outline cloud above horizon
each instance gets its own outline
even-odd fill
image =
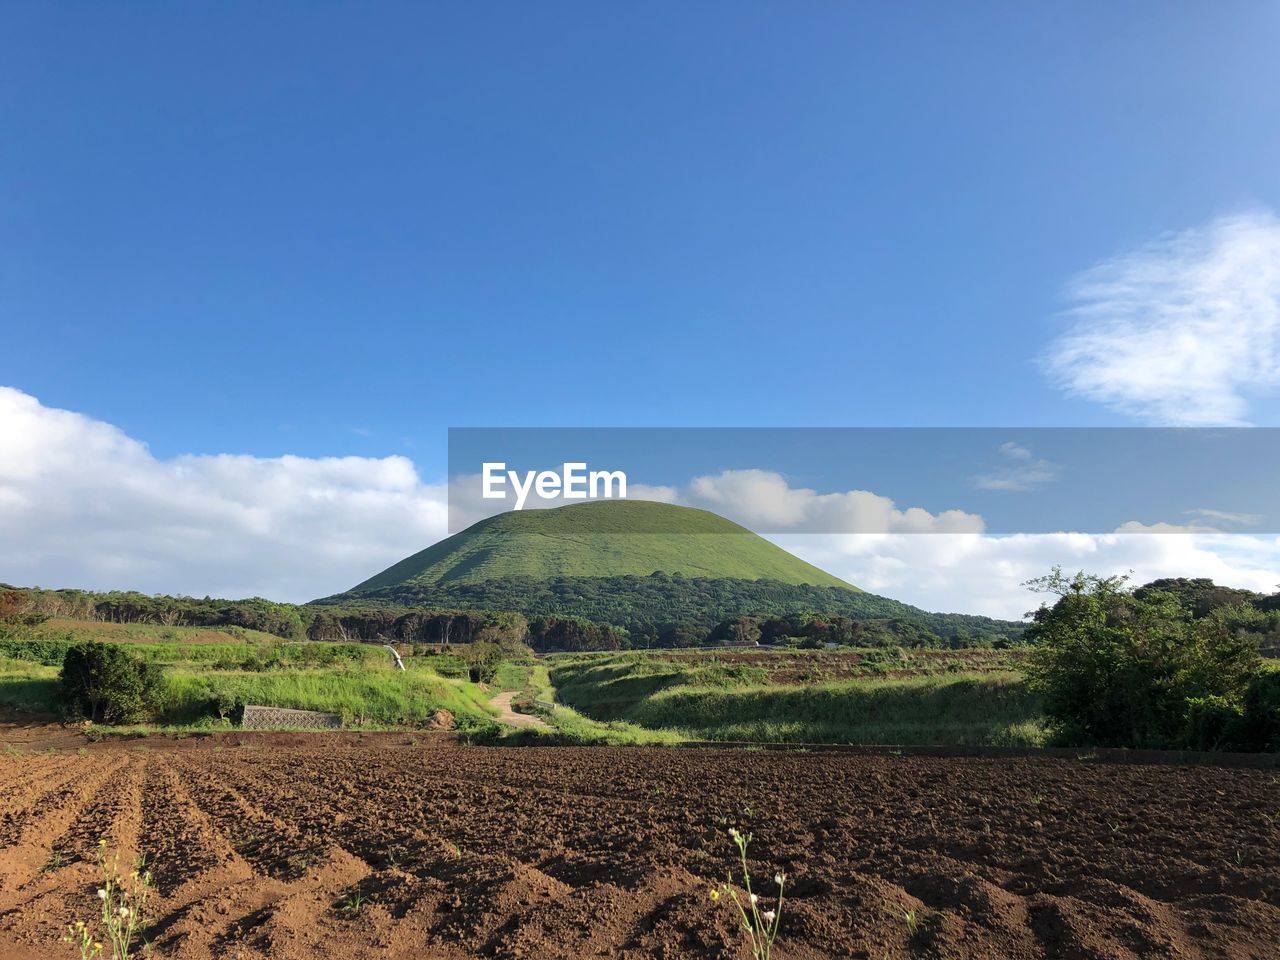
[[[1052,343],[1042,360],[1045,373],[1066,392],[1151,423],[1181,426],[1248,425],[1253,400],[1280,387],[1280,219],[1267,210],[1216,219],[1203,227],[1170,234],[1094,266],[1071,282],[1068,292],[1075,304],[1066,314],[1068,329]]]
[[[445,486],[424,483],[408,458],[186,455],[159,461],[147,447],[114,426],[77,413],[47,407],[20,390],[0,388],[0,581],[51,587],[67,586],[235,597],[261,595],[280,600],[303,601],[345,589],[444,535],[446,524]]]
[[[110,424],[73,412],[51,408],[19,390],[0,386],[0,581],[22,585],[61,586],[303,601],[343,590],[446,535],[448,494],[444,485],[424,482],[408,458],[187,455],[161,461],[142,443]],[[862,587],[931,608],[1017,617],[1035,603],[1019,584],[1057,564],[1106,573],[1133,569],[1139,581],[1159,576],[1208,576],[1230,585],[1273,591],[1280,576],[1280,538],[1221,534],[1195,524],[1177,529],[1206,532],[1151,536],[1152,528],[1099,535],[1065,533],[995,537],[984,535],[982,517],[960,511],[931,513],[867,491],[826,493],[791,486],[783,475],[763,470],[731,470],[693,479],[684,487],[634,487],[645,498],[705,507],[754,527],[787,530],[769,537],[805,559]],[[821,533],[855,526],[866,533]],[[1035,460],[1013,453],[1011,462]]]
[[[1057,465],[1045,459],[1036,457],[1029,448],[1008,440],[997,449],[1004,462],[997,470],[973,478],[975,488],[986,490],[1018,492],[1025,492],[1056,480],[1060,471]]]

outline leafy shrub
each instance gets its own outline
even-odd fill
[[[507,654],[499,645],[492,643],[480,642],[470,644],[465,654],[469,667],[471,681],[485,683],[492,681],[502,663],[507,659]]]
[[[1244,696],[1243,713],[1237,727],[1236,747],[1240,749],[1259,751],[1280,751],[1280,668],[1260,671],[1250,682]]]
[[[228,719],[242,710],[243,704],[237,691],[231,683],[223,678],[210,682],[208,689],[209,709],[218,719]]]
[[[62,664],[67,651],[72,644],[69,640],[40,637],[12,636],[7,634],[5,628],[0,624],[0,656],[42,664],[48,666],[56,666]]]
[[[160,669],[155,665],[135,658],[119,645],[94,642],[75,644],[66,651],[59,679],[60,692],[65,706],[71,711],[91,720],[114,724],[144,722],[154,717],[162,680]]]
[[[1189,698],[1183,742],[1187,747],[1198,750],[1232,749],[1236,747],[1244,712],[1240,704],[1219,696]]]
[[[1025,637],[1035,645],[1028,672],[1033,688],[1043,696],[1046,715],[1056,724],[1060,740],[1073,744],[1149,748],[1216,747],[1225,744],[1239,725],[1245,693],[1261,668],[1255,637],[1233,627],[1226,609],[1197,620],[1176,594],[1148,588],[1138,597],[1127,589],[1124,577],[1065,576],[1057,569],[1049,576],[1032,582],[1032,587],[1058,595],[1058,601],[1037,611]]]

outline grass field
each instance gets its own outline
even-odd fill
[[[502,665],[494,684],[504,689],[516,690],[524,701],[531,704],[535,701],[555,704],[552,709],[539,708],[535,710],[553,727],[550,731],[526,730],[504,736],[505,742],[533,744],[561,743],[579,745],[637,746],[674,745],[691,738],[677,730],[652,730],[622,720],[600,721],[584,715],[571,707],[557,702],[557,694],[551,682],[547,666],[543,663],[527,664],[510,663]]]
[[[220,631],[68,622],[26,638],[0,640],[0,706],[31,712],[58,712],[57,672],[68,645],[82,637],[123,639],[133,655],[162,666],[164,681],[154,724],[171,729],[217,729],[244,703],[340,713],[346,725],[367,728],[424,727],[440,709],[452,714],[458,729],[492,741],[509,733],[494,723],[489,700],[497,690],[518,690],[518,703],[554,702],[540,711],[553,730],[520,732],[517,739],[534,743],[649,745],[695,740],[915,744],[1038,745],[1046,740],[1039,708],[1017,669],[1017,654],[997,651],[880,650],[838,651],[702,650],[553,655],[539,662],[505,662],[487,688],[467,681],[464,660],[457,656],[405,656],[408,671],[396,670],[389,652],[375,644],[282,641],[273,637],[211,639]]]
[[[0,640],[0,707],[26,712],[54,714],[60,711],[57,677],[67,647],[87,639],[123,641],[133,656],[161,665],[164,680],[154,725],[172,729],[210,729],[229,724],[217,714],[231,714],[237,705],[252,704],[340,713],[347,725],[367,727],[419,727],[429,724],[437,710],[448,710],[462,731],[487,730],[495,711],[487,704],[491,693],[465,679],[465,663],[455,656],[406,656],[407,671],[397,670],[389,652],[377,644],[292,642],[247,630],[241,638],[225,631],[65,621],[51,628],[47,624],[30,636]]]
[[[1013,661],[1000,657],[983,660],[968,652],[947,655],[935,650],[920,659],[909,653],[874,651],[827,654],[699,651],[676,654],[631,653],[558,655],[546,659],[559,700],[595,722],[623,722],[646,731],[677,733],[691,739],[870,744],[949,744],[1033,746],[1045,743],[1046,731],[1037,699],[1029,692]]]

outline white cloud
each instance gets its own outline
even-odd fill
[[[1198,516],[1237,526],[1257,526],[1264,518],[1258,514],[1249,514],[1225,511],[1209,508],[1197,508],[1185,511],[1187,515]]]
[[[261,458],[237,455],[185,456],[160,461],[142,444],[111,425],[71,412],[49,408],[20,391],[0,386],[0,581],[29,585],[133,589],[231,597],[258,595],[297,601],[343,590],[444,535],[446,523],[445,488],[422,482],[407,458]]]
[[[1038,606],[1042,598],[1020,586],[1028,580],[1045,574],[1056,564],[1070,571],[1081,569],[1103,575],[1132,573],[1135,584],[1162,577],[1208,577],[1221,584],[1273,593],[1280,582],[1280,538],[1214,533],[1186,533],[1161,535],[1119,532],[1099,535],[1064,533],[993,536],[965,534],[915,535],[789,535],[770,538],[810,562],[865,589],[932,610],[977,613],[1014,620]]]
[[[649,485],[628,480],[627,499],[653,501],[696,507],[713,511],[757,531],[836,531],[933,533],[938,532],[982,532],[982,517],[955,509],[933,514],[919,507],[899,509],[893,500],[864,490],[819,494],[813,489],[792,487],[781,473],[756,469],[742,469],[695,477],[685,486]],[[514,509],[515,499],[509,484],[501,488],[505,498],[483,499],[481,474],[453,476],[450,496],[451,530],[456,532],[487,516]],[[560,492],[544,498],[531,491],[522,509],[547,509],[575,502],[565,500]]]
[[[1280,387],[1280,220],[1266,211],[1218,219],[1202,228],[1169,235],[1129,253],[1101,263],[1077,278],[1069,290],[1077,305],[1067,313],[1071,327],[1050,346],[1044,361],[1046,372],[1066,391],[1147,421],[1172,425],[1243,425],[1249,418],[1251,397]]]
[[[1007,463],[997,471],[975,477],[973,483],[978,489],[1018,492],[1028,491],[1057,479],[1059,472],[1057,465],[1043,458],[1036,458],[1031,450],[1010,440],[997,448]]]
[[[718,475],[696,477],[680,494],[678,503],[710,509],[757,531],[857,531],[873,533],[905,532],[920,533],[980,532],[984,529],[982,517],[959,510],[948,510],[935,514],[918,507],[900,508],[889,498],[861,490],[821,494],[811,489],[791,487],[782,474],[756,469],[726,470]]]
[[[304,600],[340,591],[439,539],[447,532],[445,487],[424,483],[406,458],[263,458],[238,455],[184,456],[162,461],[116,427],[76,413],[46,407],[24,393],[0,386],[0,582],[236,597],[258,594],[282,600]],[[1018,585],[1057,564],[1102,573],[1135,571],[1139,581],[1161,576],[1207,576],[1225,584],[1271,591],[1280,577],[1280,539],[1213,533],[1149,534],[983,536],[982,518],[958,511],[927,512],[863,490],[828,494],[792,487],[777,473],[741,469],[695,480],[681,488],[631,488],[646,498],[707,507],[757,527],[792,531],[772,537],[781,545],[859,586],[929,608],[1018,617],[1037,602]],[[841,529],[880,531],[859,534],[797,533]]]

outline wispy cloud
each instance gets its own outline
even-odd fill
[[[1256,526],[1264,518],[1260,515],[1225,511],[1209,508],[1197,508],[1184,511],[1185,515],[1196,516],[1238,526]]]
[[[1045,459],[1036,457],[1031,450],[1013,441],[1007,441],[998,448],[1000,454],[1006,462],[1001,468],[991,473],[980,475],[973,479],[974,486],[979,489],[1018,492],[1031,490],[1057,479],[1060,470],[1057,465]]]
[[[1280,387],[1280,222],[1269,210],[1217,219],[1204,227],[1168,235],[1126,254],[1100,263],[1080,276],[1069,287],[1076,306],[1066,313],[1071,325],[1050,347],[1043,360],[1046,373],[1067,392],[1150,422],[1171,425],[1243,425],[1248,422],[1251,396]]]

